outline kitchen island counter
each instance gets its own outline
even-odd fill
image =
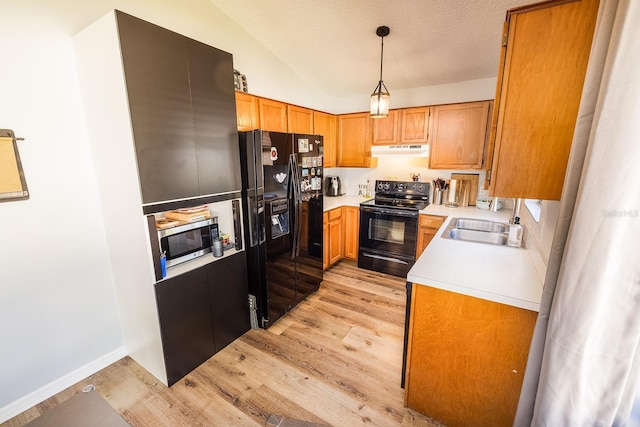
[[[534,247],[518,248],[441,238],[452,218],[467,218],[488,219],[507,223],[511,213],[509,209],[493,212],[472,207],[447,208],[441,205],[430,205],[419,212],[423,214],[446,216],[448,217],[407,275],[407,281],[525,309],[539,311],[545,267]]]

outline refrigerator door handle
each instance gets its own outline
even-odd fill
[[[291,259],[293,259],[299,255],[300,255],[300,181],[298,175],[298,163],[295,154],[291,154],[289,157],[289,173],[291,178],[289,182],[289,198],[291,201],[291,205],[293,221],[293,232],[292,237],[293,241],[291,247]]]
[[[295,153],[292,157],[294,169],[294,177],[296,183],[295,190],[295,203],[296,207],[295,212],[295,255],[298,256],[300,255],[300,248],[301,222],[302,200],[301,184],[297,160]]]

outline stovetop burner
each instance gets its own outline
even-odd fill
[[[375,187],[376,191],[374,199],[362,203],[363,206],[367,206],[413,210],[417,211],[426,208],[429,204],[430,183],[407,181],[383,181],[377,180]]]

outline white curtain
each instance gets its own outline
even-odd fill
[[[602,0],[562,199],[561,210],[547,273],[540,313],[534,334],[515,426],[618,426],[631,424],[630,416],[640,372],[640,39],[640,0]]]

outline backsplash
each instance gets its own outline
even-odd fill
[[[540,204],[540,214],[539,221],[535,220],[523,201],[520,211],[521,222],[525,229],[525,240],[528,247],[535,247],[545,266],[548,265],[549,258],[556,226],[558,220],[560,209],[560,201],[552,201],[542,200]]]
[[[422,157],[379,157],[377,168],[328,168],[324,170],[324,175],[336,175],[340,177],[343,191],[350,196],[358,196],[359,186],[365,184],[369,180],[372,192],[376,180],[388,180],[411,181],[412,175],[419,175],[419,181],[432,183],[437,177],[448,181],[451,177],[451,173],[457,173],[461,172],[475,174],[479,174],[479,186],[478,197],[486,197],[487,193],[482,188],[484,182],[485,170],[472,170],[468,171],[450,170],[437,170],[428,168],[429,159]]]

